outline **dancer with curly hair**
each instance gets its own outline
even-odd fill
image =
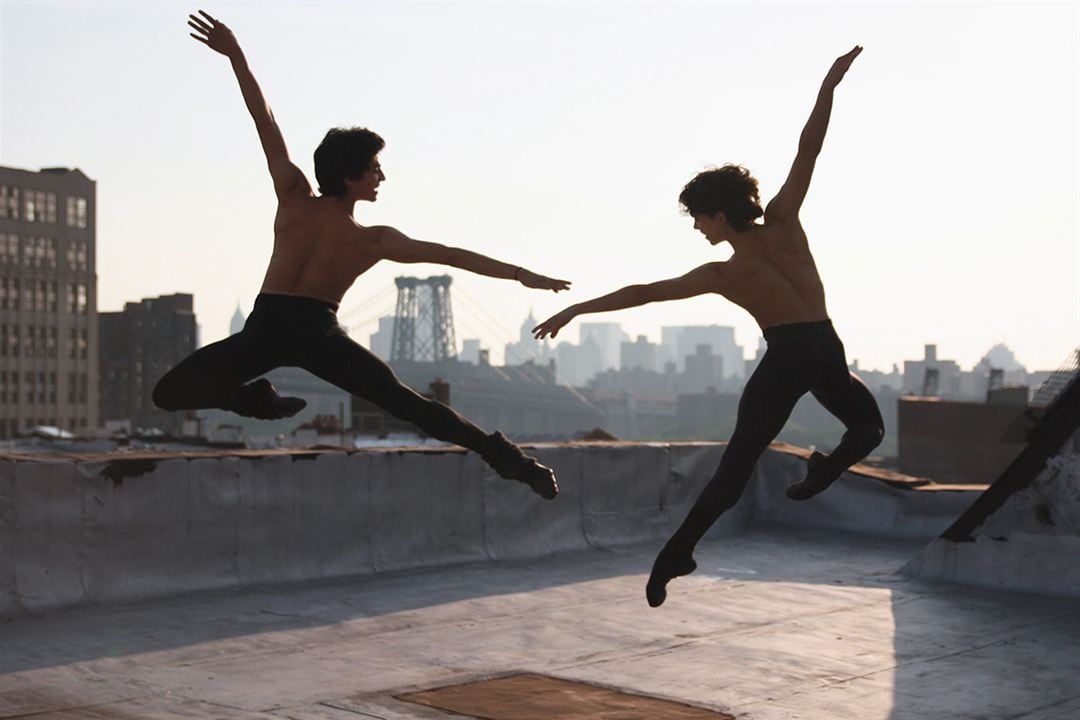
[[[687,184],[678,199],[710,244],[729,243],[734,253],[728,261],[707,263],[682,276],[648,284],[632,285],[601,297],[569,307],[534,328],[536,338],[553,337],[576,316],[707,294],[719,294],[748,311],[761,327],[768,346],[765,355],[747,383],[739,403],[736,426],[719,467],[685,519],[655,560],[646,589],[648,603],[655,608],[665,601],[667,582],[697,569],[692,550],[720,515],[738,503],[757,461],[783,427],[799,398],[809,392],[847,427],[839,445],[830,454],[812,453],[806,478],[788,488],[787,496],[800,501],[822,492],[848,468],[866,456],[881,442],[885,427],[876,402],[864,383],[848,370],[844,349],[827,314],[823,285],[798,216],[826,133],[835,89],[863,48],[857,47],[836,60],[826,76],[809,119],[801,135],[797,154],[786,181],[777,195],[762,211],[756,179],[744,168],[733,164],[700,173]]]

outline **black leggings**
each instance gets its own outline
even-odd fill
[[[459,445],[479,453],[487,449],[487,437],[483,431],[447,406],[424,397],[402,383],[389,366],[375,355],[349,338],[337,321],[335,305],[313,298],[263,293],[257,297],[254,308],[241,332],[200,349],[182,361],[158,382],[153,393],[154,404],[167,411],[213,408],[231,410],[241,386],[280,366],[300,367],[350,393],[367,399],[396,417],[414,424],[430,436]]]
[[[758,459],[782,429],[796,403],[806,392],[810,393],[848,428],[840,443],[825,461],[829,469],[838,473],[862,459],[879,444],[884,434],[884,423],[874,398],[863,382],[848,370],[843,345],[829,320],[772,327],[763,332],[769,348],[746,385],[739,403],[736,427],[716,472],[669,543],[672,548],[685,552],[690,551],[721,514],[735,505],[743,493]]]

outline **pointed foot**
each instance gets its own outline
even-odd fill
[[[697,565],[691,555],[679,555],[665,546],[655,561],[646,586],[646,597],[649,605],[654,608],[661,606],[667,598],[666,584],[674,578],[691,574],[697,569]]]
[[[545,499],[554,499],[558,493],[557,481],[553,470],[541,464],[533,457],[526,455],[501,432],[496,432],[489,436],[492,448],[481,457],[503,478],[516,480],[529,486],[531,490]]]
[[[243,416],[266,420],[273,420],[286,418],[294,416],[306,407],[306,401],[300,398],[280,396],[270,381],[265,378],[261,378],[241,387],[237,392],[234,401],[228,409]]]
[[[827,457],[815,450],[807,460],[807,474],[805,479],[790,486],[786,489],[786,494],[789,499],[800,501],[808,499],[826,490],[841,474],[830,470],[826,464]]]

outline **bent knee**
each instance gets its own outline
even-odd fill
[[[862,445],[870,449],[876,448],[882,443],[885,434],[884,427],[878,424],[860,426],[852,430]]]

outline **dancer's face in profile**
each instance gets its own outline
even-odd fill
[[[378,186],[387,178],[382,170],[378,155],[372,161],[367,170],[357,179],[347,181],[351,186],[357,200],[363,200],[374,202],[377,198]]]
[[[704,214],[693,215],[694,223],[693,227],[704,235],[710,244],[716,245],[725,240],[727,228],[726,218],[722,212],[718,212],[711,216]]]

